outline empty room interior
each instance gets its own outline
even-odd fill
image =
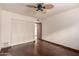
[[[0,56],[79,56],[79,3],[0,3]]]

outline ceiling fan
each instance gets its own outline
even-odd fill
[[[46,9],[51,9],[55,6],[51,4],[37,3],[36,5],[26,5],[27,7],[32,8],[36,8],[36,11],[44,11]]]

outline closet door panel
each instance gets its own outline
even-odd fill
[[[16,20],[16,19],[14,19],[12,20],[12,39],[11,39],[11,43],[12,45],[17,45],[17,44],[25,43],[30,40],[33,39],[33,30],[32,29],[34,29],[32,28],[33,26],[32,23],[27,22],[22,20]],[[32,26],[32,27],[31,27]]]

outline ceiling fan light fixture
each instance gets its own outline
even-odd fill
[[[43,11],[47,9],[51,9],[55,6],[51,4],[48,4],[44,5],[44,3],[39,3],[37,4],[35,5],[37,6],[31,5],[25,5],[28,7],[36,9],[36,11]]]

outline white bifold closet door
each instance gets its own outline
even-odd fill
[[[34,32],[33,34],[34,30],[34,24],[31,22],[30,22],[23,20],[13,19],[11,25],[12,23],[11,28],[12,26],[11,30],[12,29],[11,33],[12,31],[11,36],[12,36],[11,39],[11,44],[14,45],[20,44],[32,41],[33,40]]]

